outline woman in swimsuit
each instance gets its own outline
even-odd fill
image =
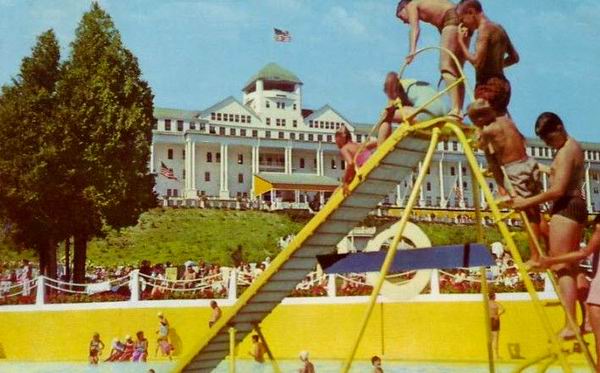
[[[125,336],[126,343],[125,341],[125,348],[118,361],[130,361],[134,353],[135,347],[134,343],[130,335]]]
[[[172,360],[171,354],[172,346],[169,342],[168,336],[169,334],[169,323],[165,316],[160,311],[157,315],[159,319],[159,328],[157,331],[158,336],[157,341],[157,345],[155,353],[155,358],[157,355],[160,348],[162,356],[167,356]]]
[[[366,162],[372,153],[373,149],[377,146],[377,142],[370,142],[365,145],[361,151],[361,144],[354,142],[348,129],[344,125],[335,133],[335,138],[336,144],[340,150],[341,155],[346,164],[346,169],[344,174],[342,187],[345,195],[348,195],[348,185],[353,180],[356,173],[355,165],[359,168]],[[360,151],[360,154],[356,154]]]
[[[147,358],[148,350],[148,340],[144,336],[143,331],[139,331],[136,333],[137,339],[135,343],[135,350],[133,353],[131,361],[136,362],[146,362]]]
[[[103,342],[100,339],[99,333],[94,333],[92,340],[90,341],[89,350],[89,360],[90,364],[94,364],[94,365],[98,364],[99,359],[99,355],[100,355],[105,346]]]
[[[597,263],[596,268],[600,261],[600,216],[597,216],[593,223],[593,234],[589,241],[587,246],[583,249],[559,256],[540,258],[538,263],[533,263],[533,266],[543,269],[559,264],[577,264],[582,260],[594,254],[594,259]],[[596,356],[600,356],[600,272],[596,271],[588,294],[587,301],[589,319],[596,343]],[[596,368],[596,372],[600,372],[600,362],[597,357]]]
[[[587,218],[587,206],[581,194],[581,187],[584,174],[584,154],[580,144],[567,133],[559,116],[553,113],[545,112],[538,117],[535,128],[537,135],[549,146],[557,151],[551,166],[550,180],[551,186],[547,191],[528,198],[514,198],[513,207],[517,209],[523,209],[549,202],[553,202],[550,225],[549,238],[549,255],[553,257],[565,254],[577,250],[583,236],[583,231]],[[577,273],[572,264],[560,263],[552,266],[552,270],[556,272],[566,311],[576,319],[576,304],[577,300],[576,279]],[[575,334],[568,326],[567,320],[560,336],[567,339]]]

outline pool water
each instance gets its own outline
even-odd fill
[[[124,373],[147,373],[150,368],[154,369],[156,373],[170,373],[174,364],[166,362],[132,363],[102,363],[97,366],[91,366],[85,363],[16,363],[0,362],[0,373]],[[488,366],[484,364],[442,363],[391,362],[386,363],[384,360],[383,366],[385,373],[488,373]],[[236,373],[269,373],[273,372],[269,363],[259,366],[247,360],[237,361]],[[339,373],[341,365],[341,361],[319,361],[314,363],[317,373]],[[298,361],[280,361],[279,365],[283,373],[297,372],[300,365]],[[356,373],[363,373],[370,372],[371,366],[370,362],[357,361],[353,366],[351,372]],[[495,369],[499,373],[508,373],[514,370],[515,364],[498,364]],[[225,360],[216,369],[216,373],[227,373],[229,367]],[[551,367],[547,372],[557,373],[562,371],[559,366]],[[574,372],[590,372],[583,366],[575,367]]]

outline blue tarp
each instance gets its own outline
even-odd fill
[[[397,251],[389,273],[398,273],[411,270],[426,269],[447,269],[463,267],[469,267],[490,266],[495,264],[490,251],[482,244],[467,244],[463,245],[453,245],[414,249],[403,249]],[[346,254],[318,255],[317,259],[325,273],[346,273],[379,272],[387,252],[380,251],[378,252],[365,252]]]

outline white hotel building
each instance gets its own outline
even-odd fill
[[[357,141],[363,141],[372,125],[352,122],[327,104],[316,110],[303,107],[302,83],[296,75],[276,64],[270,63],[253,76],[243,88],[242,101],[229,97],[204,110],[192,111],[156,108],[151,156],[151,171],[156,174],[156,191],[168,204],[198,205],[200,200],[218,200],[253,199],[255,192],[265,192],[259,198],[284,204],[302,205],[316,195],[323,199],[338,185],[345,166],[334,142],[334,132],[342,125],[348,127]],[[420,207],[439,208],[472,208],[471,177],[460,144],[454,141],[440,143],[422,190],[419,203]],[[600,210],[600,144],[582,142],[586,159],[585,190],[589,213]],[[528,139],[528,153],[547,165],[551,162],[552,151],[537,139]],[[408,178],[399,184],[395,193],[389,195],[388,203],[403,206],[411,187],[412,179]],[[177,179],[169,179],[160,173],[162,164],[171,169]],[[481,164],[485,163],[483,155],[479,153]]]

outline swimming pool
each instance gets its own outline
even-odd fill
[[[151,362],[146,364],[134,363],[108,363],[91,366],[85,363],[14,363],[0,362],[0,373],[109,373],[147,373],[150,368],[154,369],[156,373],[170,373],[173,364],[166,362]],[[481,364],[411,362],[407,363],[401,362],[384,362],[383,367],[386,373],[488,373],[487,365]],[[237,362],[237,373],[272,373],[271,365],[265,364],[262,368],[249,361],[243,360]],[[314,363],[318,373],[336,373],[340,371],[341,361],[319,361]],[[298,361],[279,361],[281,370],[285,373],[296,372],[300,366]],[[352,372],[357,373],[369,372],[371,366],[369,362],[358,361],[353,366]],[[511,373],[516,366],[512,364],[499,364],[496,368],[499,373]],[[228,373],[228,363],[224,360],[217,368],[216,373]],[[575,367],[574,372],[589,372],[584,366]],[[557,366],[548,370],[548,372],[557,373],[563,371]]]

